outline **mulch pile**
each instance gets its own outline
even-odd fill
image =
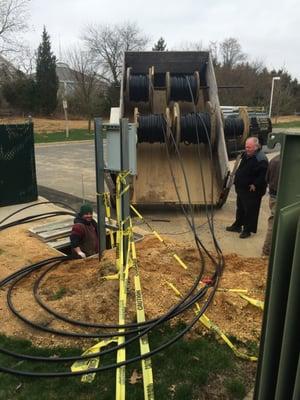
[[[84,321],[113,324],[118,323],[118,294],[119,286],[117,280],[104,280],[103,276],[115,274],[115,250],[107,250],[100,263],[97,258],[69,261],[62,264],[47,274],[40,287],[41,298],[55,310],[71,318]],[[166,282],[174,284],[182,293],[186,293],[196,277],[200,267],[198,252],[193,248],[166,238],[170,248],[178,254],[188,266],[188,270],[184,270],[174,259],[171,252],[164,247],[152,234],[136,245],[146,316],[149,320],[164,313],[179,299]],[[237,294],[223,290],[217,292],[206,314],[217,325],[227,334],[235,337],[242,341],[259,340],[262,317],[262,311],[249,303]],[[37,238],[29,236],[28,227],[15,227],[0,233],[0,280],[23,266],[57,255],[56,251],[49,248]],[[249,296],[263,301],[266,279],[267,261],[259,258],[244,258],[229,253],[225,258],[225,268],[219,284],[219,289],[247,289]],[[6,288],[0,291],[0,309],[2,317],[0,332],[9,336],[27,338],[38,346],[48,346],[84,344],[85,342],[34,330],[20,321],[6,308]],[[17,309],[28,318],[38,323],[52,328],[82,332],[80,328],[60,322],[36,305],[32,293],[32,285],[39,273],[35,273],[19,284],[13,292],[13,300]],[[136,321],[133,271],[130,271],[128,286],[127,311],[127,322]],[[193,334],[203,334],[208,331],[198,322],[193,330]],[[211,276],[213,269],[212,263],[206,258],[205,276]],[[194,309],[181,316],[185,321],[189,321],[194,315]]]

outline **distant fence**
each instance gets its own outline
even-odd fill
[[[33,123],[28,124],[10,125],[0,125],[0,206],[24,203],[36,200],[38,195],[37,187],[35,161],[34,144]]]

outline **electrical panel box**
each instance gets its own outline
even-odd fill
[[[111,128],[107,125],[106,136],[106,159],[106,169],[113,171],[120,171],[121,167],[120,152],[120,131],[116,125],[112,125]],[[136,150],[137,142],[137,125],[132,123],[128,125],[128,132],[129,154],[129,168],[131,176],[137,174]]]

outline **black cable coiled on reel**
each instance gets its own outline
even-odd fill
[[[240,136],[243,134],[244,130],[244,121],[240,118],[235,118],[229,117],[225,119],[224,128],[224,133],[226,138]]]
[[[210,138],[211,128],[210,114],[206,112],[198,113],[192,113],[181,116],[180,120],[181,126],[181,141],[187,143],[191,143],[195,144],[200,143],[207,143]]]
[[[186,101],[191,102],[193,97],[195,102],[197,98],[197,81],[195,75],[174,75],[170,77],[170,101]],[[192,96],[191,94],[192,91]]]
[[[165,135],[167,126],[166,125],[166,121],[164,116],[160,114],[153,114],[144,116],[140,115],[138,119],[139,125],[137,130],[138,140],[139,143],[143,142],[152,143],[158,142],[163,143],[165,142]]]
[[[148,102],[149,100],[149,79],[148,75],[136,74],[138,75],[130,75],[129,82],[129,97],[130,101],[139,102]]]

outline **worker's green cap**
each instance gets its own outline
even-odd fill
[[[83,204],[80,208],[79,212],[79,216],[82,216],[88,213],[93,213],[93,209],[92,205],[85,203],[87,204]]]

